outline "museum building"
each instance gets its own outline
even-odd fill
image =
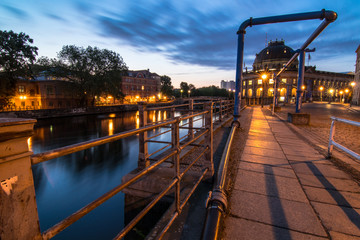
[[[262,98],[266,104],[271,104],[274,92],[274,80],[272,79],[273,73],[277,73],[291,58],[295,52],[292,48],[286,46],[284,40],[269,41],[267,47],[262,50],[257,54],[252,67],[252,71],[245,70],[243,73],[242,90],[242,97],[246,99],[247,104],[260,104]],[[338,101],[348,102],[353,91],[351,83],[354,81],[354,73],[339,73],[316,70],[316,66],[305,66],[304,83],[302,86],[304,93],[303,101]],[[298,61],[297,59],[280,75],[278,88],[279,96],[279,101],[285,103],[294,102],[296,97],[298,73]]]

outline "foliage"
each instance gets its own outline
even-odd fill
[[[89,46],[87,48],[79,47],[72,45],[68,45],[63,47],[62,49],[58,54],[58,59],[49,59],[43,58],[40,64],[50,67],[49,70],[53,75],[66,78],[72,82],[75,83],[77,92],[82,97],[82,104],[87,105],[87,100],[91,99],[91,105],[94,105],[95,96],[106,95],[110,95],[117,100],[124,97],[121,91],[121,82],[122,78],[126,73],[128,69],[121,56],[115,52],[105,49],[101,49]]]
[[[169,97],[173,96],[172,95],[173,87],[171,82],[171,78],[168,76],[164,75],[162,76],[161,77],[161,93],[166,96]]]
[[[187,94],[189,89],[190,89],[188,83],[186,82],[181,82],[180,85],[180,89],[183,90],[183,94]]]
[[[9,104],[11,97],[15,95],[15,91],[16,83],[18,79],[23,78],[27,79],[32,77],[32,74],[30,66],[35,62],[38,48],[32,45],[34,40],[24,33],[15,33],[12,31],[0,31],[0,79],[1,77],[0,86],[0,110],[4,107]]]
[[[223,97],[229,97],[229,93],[225,90],[227,89],[221,89],[213,85],[209,87],[204,87],[195,89],[191,92],[192,96],[206,96]]]

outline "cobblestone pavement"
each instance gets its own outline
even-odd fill
[[[311,115],[310,126],[302,125],[296,125],[300,128],[308,133],[315,135],[323,141],[325,145],[328,143],[331,121],[330,117],[334,116],[355,121],[360,122],[360,108],[355,106],[351,107],[347,104],[338,104],[334,103],[330,104],[323,102],[324,103],[317,102],[319,103],[307,103],[303,104],[301,112],[310,113]],[[334,138],[336,142],[337,142],[358,153],[360,153],[360,127],[353,126],[345,123],[335,122],[336,129]],[[276,113],[284,119],[287,119],[287,112],[295,112],[295,104],[290,104],[292,105],[282,106],[282,112]]]
[[[337,239],[360,239],[360,186],[351,176],[340,170],[310,145],[288,128],[286,124],[275,117],[264,115],[260,108],[254,107],[249,133],[242,154],[237,152],[237,141],[232,148],[230,159],[238,161],[237,172],[229,202],[228,214],[224,221],[223,239]]]

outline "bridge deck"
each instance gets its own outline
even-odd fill
[[[232,149],[231,157],[238,161],[237,174],[230,200],[230,208],[229,213],[225,220],[223,235],[224,239],[355,239],[360,239],[360,185],[346,173],[340,170],[310,145],[302,140],[295,134],[282,122],[275,117],[265,116],[260,108],[254,108],[248,139],[242,154],[237,154],[236,142]]]

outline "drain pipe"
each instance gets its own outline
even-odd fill
[[[336,20],[337,16],[337,12],[329,11],[324,9],[320,11],[303,13],[291,14],[259,18],[251,18],[243,22],[240,26],[237,33],[238,35],[238,47],[236,69],[236,77],[234,115],[234,122],[238,122],[240,115],[241,98],[242,86],[243,60],[244,44],[245,29],[249,26],[268,24],[273,23],[286,22],[306,20],[317,19],[326,19],[321,24],[302,46],[299,50],[304,50],[321,32],[328,24]],[[296,52],[293,57],[290,59],[289,64],[300,54]],[[284,69],[275,76],[277,77]]]
[[[228,137],[226,145],[223,152],[218,171],[216,178],[216,184],[212,191],[210,191],[206,204],[207,212],[205,224],[202,233],[202,240],[217,239],[219,232],[219,228],[221,221],[222,215],[225,214],[227,207],[227,196],[225,190],[226,177],[229,159],[230,151],[235,132],[239,125],[233,123],[230,133]]]

